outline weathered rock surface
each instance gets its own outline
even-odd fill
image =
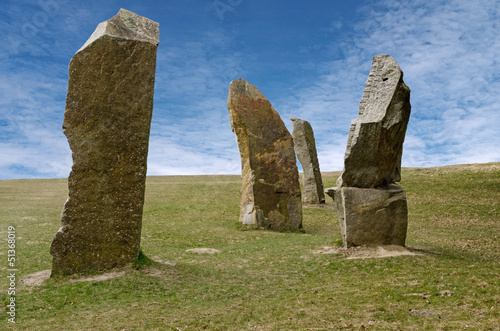
[[[385,185],[400,181],[402,149],[411,109],[410,100],[410,90],[403,81],[403,73],[394,59],[388,55],[381,54],[374,56],[370,73],[366,83],[363,95],[360,102],[358,119],[352,121],[349,133],[344,162],[344,170],[337,182],[337,187],[350,187],[371,188]]]
[[[52,275],[81,273],[93,270],[103,270],[125,265],[137,259],[139,253],[150,126],[152,114],[157,46],[159,42],[159,31],[157,23],[121,8],[117,15],[98,26],[90,38],[72,59],[69,68],[69,80],[63,128],[73,154],[73,166],[68,181],[69,195],[62,214],[61,226],[52,243],[50,251],[53,257]]]
[[[334,198],[338,214],[344,247],[368,245],[405,245],[407,226],[407,205],[405,192],[393,182],[400,181],[402,149],[411,109],[410,100],[410,91],[403,81],[403,73],[394,59],[387,55],[382,54],[374,56],[370,73],[360,102],[358,119],[352,121],[344,160],[344,170],[337,182],[337,188],[327,189],[327,194]]]
[[[397,245],[404,246],[407,232],[407,206],[406,195],[403,189],[396,184],[392,184],[382,188],[362,188],[348,187],[328,189],[326,193],[334,198],[338,214],[343,242],[344,247],[383,245]]]
[[[293,131],[292,135],[293,137],[295,151],[303,169],[303,181],[302,202],[306,204],[320,204],[325,202],[322,179],[317,154],[316,146],[313,129],[308,121],[307,121],[292,117]]]
[[[231,126],[236,137],[240,153],[243,177],[240,221],[244,224],[250,224],[264,227],[279,231],[286,231],[300,228],[302,224],[302,206],[298,172],[292,136],[289,133],[279,115],[259,90],[242,78],[231,82],[229,89],[228,108]]]

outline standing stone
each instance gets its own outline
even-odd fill
[[[405,191],[395,183],[382,188],[360,188],[350,187],[327,189],[327,193],[335,200],[344,247],[383,245],[399,245],[404,246],[407,232],[407,203]]]
[[[352,121],[349,132],[347,146],[344,161],[344,170],[337,183],[338,187],[350,187],[371,188],[389,184],[400,181],[402,149],[410,114],[411,106],[409,101],[410,95],[410,90],[403,81],[403,73],[394,59],[388,55],[382,54],[374,56],[372,65],[360,103],[358,119]]]
[[[319,166],[313,129],[308,121],[303,120],[292,117],[293,131],[293,138],[295,151],[303,169],[303,183],[302,202],[306,204],[320,204],[325,203],[325,199],[321,174]]]
[[[334,199],[339,218],[344,247],[367,245],[399,245],[404,246],[407,232],[407,206],[406,195],[403,189],[393,182],[400,181],[402,149],[406,130],[410,115],[410,91],[403,81],[403,73],[394,59],[390,56],[381,54],[374,57],[371,69],[360,104],[358,119],[352,122],[349,133],[343,172],[337,181],[337,188],[327,189],[327,194]]]
[[[302,206],[298,172],[292,136],[289,133],[279,115],[268,101],[257,88],[241,78],[232,82],[229,87],[228,108],[231,126],[236,137],[240,153],[243,177],[240,222],[246,224],[255,225],[279,231],[295,230],[302,226]]]
[[[73,165],[68,181],[69,195],[62,214],[61,227],[55,236],[50,249],[53,258],[51,275],[65,275],[124,266],[138,258],[140,244],[150,126],[152,114],[157,46],[159,42],[159,24],[121,8],[117,15],[99,25],[89,39],[71,60],[69,68],[69,80],[63,129],[72,151]]]

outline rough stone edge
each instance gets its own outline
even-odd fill
[[[159,23],[122,8],[121,8],[115,16],[108,20],[100,23],[90,37],[76,53],[80,52],[102,36],[106,35],[116,38],[148,42],[155,45],[159,45]],[[110,26],[115,19],[119,19],[126,27],[129,31],[133,31],[135,34],[135,38],[128,37],[123,33],[119,34],[112,30]],[[145,26],[146,23],[151,25],[152,30],[148,32],[141,28]],[[127,21],[131,19],[137,22],[141,22],[143,24],[127,24]]]

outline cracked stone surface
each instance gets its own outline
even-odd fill
[[[338,214],[344,247],[379,245],[405,245],[408,215],[405,191],[394,183],[401,180],[401,161],[404,141],[411,110],[410,99],[410,90],[403,81],[403,72],[391,56],[383,54],[374,56],[371,68],[360,103],[358,118],[351,123],[345,156],[343,172],[337,181],[337,188],[327,189],[327,194],[334,198]]]
[[[302,202],[306,204],[320,204],[325,203],[325,198],[321,174],[317,155],[316,144],[312,127],[308,121],[307,121],[292,117],[291,119],[293,124],[293,133],[292,133],[295,151],[298,159],[302,166],[303,172],[303,181]]]
[[[240,221],[244,224],[256,225],[278,231],[285,231],[297,229],[302,226],[302,206],[298,172],[292,136],[291,136],[277,112],[259,90],[242,78],[231,82],[229,89],[228,108],[231,126],[236,137],[240,153],[242,168],[242,197],[240,207]]]
[[[371,68],[360,103],[358,118],[352,121],[349,132],[343,171],[337,182],[337,187],[350,187],[371,188],[385,185],[400,181],[401,161],[404,140],[411,109],[410,100],[410,90],[403,81],[403,73],[395,60],[389,55],[382,54],[374,56]]]
[[[329,189],[326,191],[334,199],[338,215],[344,248],[359,246],[392,245],[405,246],[408,216],[406,195],[404,190],[395,183],[383,188],[364,188],[348,187]]]
[[[157,46],[159,42],[159,24],[121,8],[117,15],[99,25],[90,38],[71,60],[69,68],[69,80],[63,126],[63,131],[67,138],[72,151],[73,165],[68,180],[69,194],[62,213],[61,227],[54,237],[50,250],[53,258],[51,275],[82,273],[94,270],[104,270],[125,265],[137,259],[139,252],[150,127],[152,114]]]

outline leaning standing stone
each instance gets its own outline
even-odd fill
[[[53,257],[52,275],[64,275],[120,267],[136,260],[139,254],[150,126],[152,114],[157,46],[159,42],[159,24],[121,8],[117,15],[99,25],[89,39],[72,59],[69,68],[69,80],[63,129],[72,151],[73,165],[68,181],[69,195],[62,214],[61,227],[54,237],[50,250]]]
[[[358,119],[353,121],[350,128],[344,163],[344,169],[336,188],[327,189],[327,193],[335,200],[344,247],[368,245],[399,245],[404,246],[407,232],[407,203],[405,191],[394,183],[400,180],[402,150],[406,130],[410,115],[410,90],[403,81],[403,73],[394,59],[388,55],[381,54],[374,57],[370,73],[360,102]]]
[[[302,202],[306,204],[320,204],[325,202],[321,173],[319,167],[319,161],[318,161],[315,141],[313,129],[308,121],[307,121],[292,117],[291,119],[293,124],[293,138],[295,151],[303,169],[303,183]]]
[[[244,224],[256,225],[279,231],[293,230],[302,227],[302,206],[298,172],[292,136],[289,133],[279,115],[257,88],[241,78],[232,82],[229,88],[228,105],[231,127],[236,136],[241,158],[243,183],[240,216],[240,221]]]
[[[372,188],[400,181],[401,161],[404,140],[411,109],[410,100],[410,90],[403,81],[403,73],[394,59],[390,55],[381,54],[374,56],[372,65],[360,103],[358,119],[352,121],[349,132],[347,146],[344,161],[344,170],[336,185],[340,187],[349,187]]]

